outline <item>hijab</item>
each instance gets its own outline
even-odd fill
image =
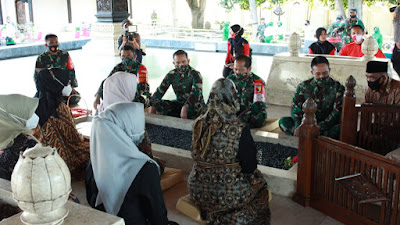
[[[376,39],[378,44],[379,49],[382,49],[383,37],[381,33],[380,34],[380,29],[379,27],[375,27],[374,30],[374,34],[372,34],[372,37]]]
[[[321,42],[319,39],[323,31],[325,31],[325,33],[327,33],[326,29],[322,27],[321,27],[316,30],[316,37],[318,41],[310,45],[309,48],[312,50],[313,54],[330,54],[331,51],[335,49],[335,46],[328,41]]]
[[[206,154],[208,149],[211,142],[211,137],[221,128],[223,123],[230,123],[237,119],[236,114],[240,109],[240,104],[236,97],[236,89],[235,85],[230,79],[221,78],[214,82],[211,90],[207,105],[208,108],[205,114],[204,114],[197,119],[194,125],[193,132],[193,150],[195,154],[199,154],[203,159]]]
[[[103,101],[99,108],[100,112],[105,110],[108,106],[114,103],[121,102],[132,102],[135,98],[136,93],[137,89],[137,77],[131,73],[123,72],[117,72],[108,78],[107,78],[104,84],[103,97]]]
[[[13,140],[21,133],[27,134],[31,134],[32,130],[25,127],[27,120],[31,118],[35,111],[38,105],[39,101],[37,98],[32,98],[25,96],[17,94],[12,94],[10,95],[0,95],[0,149],[3,149],[9,147],[13,144]]]
[[[244,42],[244,40],[242,37],[243,33],[244,35],[244,30],[240,25],[236,24],[230,27],[232,31],[232,32],[236,34],[235,38],[231,39],[230,38],[231,43],[231,47],[230,52],[232,55],[237,56],[241,54],[243,54],[243,46],[242,42]]]
[[[152,159],[138,149],[137,145],[143,141],[145,125],[144,105],[140,103],[117,103],[110,105],[102,112],[93,119],[90,143],[90,153],[94,176],[99,192],[96,201],[96,206],[103,203],[107,213],[117,216],[128,190],[136,176],[146,162],[151,162],[158,166]]]
[[[68,85],[69,80],[69,76],[68,71],[58,68],[52,68],[48,69],[43,69],[39,72],[35,81],[37,90],[38,91],[37,96],[39,99],[39,105],[35,113],[40,117],[39,124],[40,126],[44,126],[44,125],[51,116],[58,118],[57,109],[60,103],[63,102],[63,98],[62,91],[65,86]]]

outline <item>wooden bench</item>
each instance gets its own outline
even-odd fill
[[[400,220],[400,165],[378,154],[343,142],[320,136],[315,117],[316,105],[312,99],[308,99],[303,106],[304,115],[303,122],[299,127],[300,133],[299,137],[297,187],[293,200],[304,206],[310,206],[346,224],[397,225]],[[344,179],[349,179],[346,183],[342,183]]]

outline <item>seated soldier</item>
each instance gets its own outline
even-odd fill
[[[365,94],[365,103],[376,103],[394,105],[400,105],[400,81],[394,79],[388,76],[387,72],[388,64],[387,62],[371,61],[367,63],[366,76],[368,84],[368,87]]]
[[[341,49],[339,53],[340,56],[363,57],[365,55],[362,51],[362,44],[364,41],[363,34],[364,36],[364,28],[360,25],[354,25],[351,30],[351,36],[353,40],[354,41],[344,45]],[[378,48],[378,52],[375,55],[375,57],[380,58],[386,58],[382,51]]]
[[[235,83],[237,90],[237,96],[239,100],[240,105],[240,109],[237,114],[242,121],[250,126],[250,128],[258,128],[264,126],[267,118],[265,94],[265,82],[258,76],[251,72],[251,58],[245,55],[240,55],[236,57],[234,67],[234,74],[227,77]]]
[[[313,78],[311,78],[299,84],[297,88],[296,93],[293,99],[292,106],[291,117],[284,117],[279,120],[279,127],[288,135],[299,136],[299,130],[298,128],[301,123],[303,116],[302,105],[308,98],[312,97],[317,105],[317,110],[315,114],[321,135],[329,136],[329,137],[337,139],[340,133],[340,125],[342,106],[343,95],[345,90],[344,86],[330,77],[329,61],[324,56],[317,56],[312,60],[311,65]]]
[[[150,91],[149,93],[150,88],[148,82],[148,75],[147,68],[136,60],[136,55],[133,47],[128,45],[127,45],[122,48],[120,55],[122,62],[116,65],[113,69],[108,76],[109,77],[115,73],[120,71],[130,73],[138,76],[138,81],[136,95],[134,102],[138,102],[143,103],[145,107],[149,106]],[[103,87],[104,83],[107,78],[103,80],[95,96],[96,98],[94,104],[94,108],[97,109],[97,107],[100,103],[100,99],[103,99]]]
[[[173,55],[175,69],[171,70],[164,78],[162,82],[150,99],[150,113],[161,113],[159,114],[189,119],[194,119],[201,113],[205,105],[202,92],[202,77],[200,73],[189,65],[190,61],[186,52],[182,50],[178,50]],[[177,99],[172,101],[166,100],[162,100],[162,98],[168,89],[171,84]]]

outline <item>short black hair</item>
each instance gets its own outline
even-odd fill
[[[325,34],[327,34],[327,30],[325,28],[321,27],[317,29],[316,32],[316,38],[319,40],[320,35],[321,37],[322,31],[325,31]]]
[[[57,35],[53,34],[47,34],[45,37],[45,41],[48,41],[48,39],[53,38],[58,38]]]
[[[354,25],[350,28],[352,29],[355,28],[359,28],[363,31],[364,31],[364,27],[361,27],[363,26],[356,24],[358,25]]]
[[[175,56],[180,55],[186,55],[186,58],[188,58],[188,55],[186,51],[182,50],[177,50],[177,51],[173,53],[173,58],[174,60]]]
[[[252,63],[252,59],[248,56],[243,54],[241,54],[235,58],[235,61],[245,61],[245,67],[247,68],[251,67]]]
[[[320,64],[327,64],[329,68],[329,62],[326,57],[322,56],[317,56],[314,58],[313,59],[311,63],[311,68],[312,68],[317,65]]]
[[[124,49],[125,51],[128,50],[129,52],[129,50],[133,52],[135,55],[135,48],[133,46],[129,45],[125,45],[121,50],[121,53]]]

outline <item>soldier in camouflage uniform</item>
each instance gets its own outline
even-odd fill
[[[234,82],[237,89],[237,96],[240,103],[240,110],[237,114],[242,121],[250,126],[250,128],[258,128],[264,126],[267,118],[265,95],[265,83],[260,77],[256,75],[251,72],[251,58],[245,55],[239,55],[235,60],[234,71],[235,73],[227,77]]]
[[[352,41],[351,34],[351,29],[354,25],[358,25],[362,26],[363,29],[365,29],[365,27],[361,19],[357,18],[357,9],[350,9],[350,18],[348,18],[341,23],[339,27],[333,30],[333,32],[338,33],[342,32],[341,36],[342,42],[341,41],[341,46],[343,46],[346,44],[351,42]]]
[[[124,46],[121,52],[121,58],[122,62],[118,64],[113,68],[108,77],[112,76],[115,72],[126,72],[131,73],[137,76],[138,80],[136,96],[135,97],[134,102],[138,102],[143,103],[146,108],[150,106],[149,100],[151,96],[150,91],[148,80],[148,75],[147,68],[143,65],[135,60],[136,56],[133,46],[128,46]],[[105,80],[103,80],[95,96],[96,98],[94,104],[94,108],[97,109],[97,105],[99,105],[100,101],[103,97],[103,87]]]
[[[342,15],[338,15],[335,22],[332,23],[328,30],[328,36],[332,38],[341,38],[342,34],[342,32],[337,33],[339,28],[341,24],[343,19]],[[341,51],[340,50],[342,46],[342,43],[340,42],[330,42],[336,47],[337,51]],[[336,32],[333,31],[335,30]]]
[[[260,24],[257,29],[257,32],[256,37],[258,38],[259,42],[264,43],[265,41],[265,33],[264,35],[265,30],[267,27],[267,25],[265,23],[265,18],[261,18],[260,23]]]
[[[317,105],[316,117],[319,128],[322,135],[337,139],[340,133],[340,125],[344,87],[337,81],[329,77],[330,69],[328,60],[322,56],[317,56],[312,61],[311,66],[312,70],[311,72],[314,77],[302,82],[297,88],[292,105],[291,117],[284,117],[279,120],[279,127],[288,135],[299,136],[299,130],[298,128],[301,123],[303,116],[302,105],[308,98],[312,97]]]
[[[174,64],[176,68],[170,71],[164,78],[161,84],[151,98],[150,103],[151,104],[150,113],[158,113],[160,114],[183,118],[193,119],[201,114],[205,106],[202,90],[202,78],[201,74],[189,65],[190,60],[188,59],[186,51],[178,50],[173,54]],[[171,84],[177,99],[172,101],[166,100],[162,100],[162,98],[168,89]]]
[[[70,98],[70,105],[75,105],[80,101],[79,93],[75,89],[78,85],[75,74],[74,65],[70,57],[68,52],[59,49],[58,37],[53,34],[49,34],[45,36],[46,48],[48,49],[37,58],[35,68],[34,79],[36,83],[36,78],[41,69],[48,68],[59,68],[64,69],[69,71],[69,79],[70,83],[73,88],[71,95],[77,95]],[[63,99],[67,102],[68,96]]]

